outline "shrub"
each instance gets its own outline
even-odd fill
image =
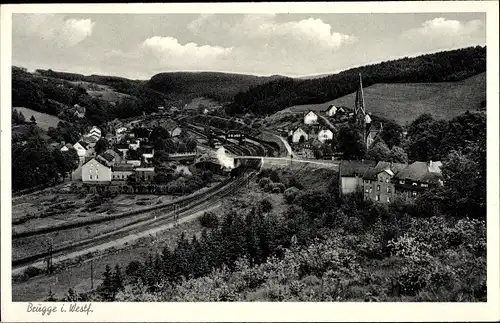
[[[266,177],[264,177],[259,180],[259,185],[261,188],[265,188],[270,182],[270,179]]]
[[[269,177],[270,177],[271,180],[275,183],[281,183],[281,180],[279,175],[277,171],[276,170],[272,170]]]
[[[291,204],[295,198],[299,191],[299,189],[295,187],[290,187],[284,191],[284,196],[286,203]]]
[[[280,193],[284,193],[285,189],[285,185],[281,183],[275,183],[273,186],[272,191],[273,189],[273,193]],[[275,191],[276,189],[276,192]]]
[[[218,226],[219,222],[218,218],[216,214],[212,212],[205,212],[199,219],[200,224],[204,227],[207,228],[215,228]]]
[[[264,213],[267,213],[271,211],[273,207],[272,203],[267,199],[262,199],[259,205],[259,209]]]

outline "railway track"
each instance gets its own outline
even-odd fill
[[[225,197],[235,192],[253,178],[258,172],[253,170],[242,173],[237,179],[215,191],[201,198],[190,201],[185,201],[173,210],[160,209],[148,212],[142,215],[141,218],[126,224],[113,231],[98,236],[59,246],[58,248],[53,249],[51,253],[47,252],[41,252],[12,261],[12,265],[13,269],[23,268],[50,255],[53,257],[57,257],[87,249],[107,243],[127,236],[141,233],[164,224],[174,222],[181,218],[198,212],[208,208],[219,202],[221,198]]]

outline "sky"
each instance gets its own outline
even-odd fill
[[[115,75],[135,79],[148,79],[159,72],[180,71],[216,71],[262,75],[284,75],[293,77],[337,72],[353,67],[404,57],[408,57],[445,50],[486,44],[485,13],[377,13],[333,14],[12,14],[12,64],[30,69],[49,69],[85,74]]]

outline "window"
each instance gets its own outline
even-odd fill
[[[417,194],[417,192],[412,192],[412,196],[416,196]]]
[[[391,189],[389,186],[387,189],[387,193],[391,193]]]
[[[369,189],[365,189],[365,192],[368,193],[369,193]]]
[[[400,180],[399,183],[400,184],[405,184],[405,181],[404,180]]]
[[[387,183],[389,183],[389,178],[386,178],[385,181]]]
[[[90,179],[92,180],[93,179],[91,174],[89,178]]]
[[[421,187],[428,187],[428,184],[424,183],[423,184],[422,182]]]
[[[98,175],[96,175],[96,179],[98,179]]]
[[[376,195],[376,201],[380,201],[380,195]]]
[[[412,183],[413,186],[417,186],[418,184],[415,182]]]
[[[377,185],[377,191],[380,191],[380,185]]]
[[[389,203],[390,202],[390,198],[388,196],[387,198],[387,202]]]

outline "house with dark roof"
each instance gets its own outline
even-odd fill
[[[442,186],[443,184],[441,169],[442,163],[439,161],[434,161],[424,162],[416,161],[404,169],[394,175],[394,182],[396,190],[409,198],[415,198],[424,191],[432,187]]]
[[[361,192],[363,187],[363,176],[367,170],[376,166],[376,162],[374,161],[363,160],[359,161],[353,160],[342,161],[339,165],[339,192],[342,194],[348,194],[352,193]]]
[[[363,194],[365,199],[370,199],[377,202],[388,203],[394,200],[394,198],[396,191],[393,179],[395,175],[408,166],[407,164],[386,162],[384,161],[379,161],[375,167],[372,167],[366,170],[363,176]]]
[[[112,181],[126,181],[131,174],[132,176],[135,172],[134,167],[135,166],[126,164],[116,166],[112,167]]]
[[[115,156],[112,154],[105,152],[96,157],[96,160],[105,165],[109,167],[112,167],[115,163]]]

